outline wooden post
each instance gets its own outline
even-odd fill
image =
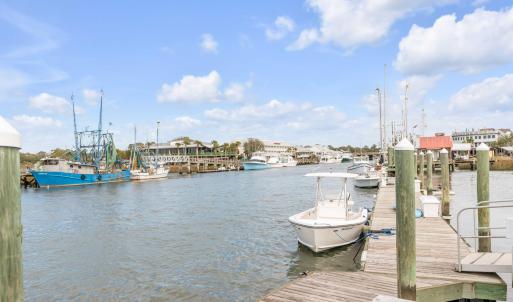
[[[416,246],[415,203],[414,176],[413,172],[414,156],[414,146],[406,139],[404,139],[395,146],[396,182],[396,220],[397,232],[396,239],[397,261],[397,273],[398,297],[403,299],[416,300]]]
[[[20,184],[20,159],[19,155],[20,141],[20,135],[4,118],[0,116],[0,301],[23,301],[24,294],[23,289],[22,260],[22,236],[21,213]]]
[[[420,157],[419,164],[419,178],[421,182],[421,189],[425,189],[426,187],[425,179],[424,166],[425,168],[424,159],[424,153],[422,152],[420,152],[419,157]]]
[[[389,147],[388,150],[388,165],[391,167],[395,166],[394,152],[394,148],[393,147]]]
[[[450,216],[450,192],[449,165],[448,152],[446,149],[442,149],[440,152],[441,171],[442,181],[442,216],[446,217]]]
[[[481,143],[476,149],[477,167],[477,202],[485,201],[489,201],[489,147],[485,144]],[[485,227],[489,227],[490,215],[488,208],[478,209],[478,225],[480,228]],[[479,238],[479,252],[491,252],[491,238]],[[490,229],[481,229],[477,232],[479,236],[490,236]],[[489,205],[487,203],[482,203],[481,206]]]
[[[427,182],[426,180],[427,186],[427,193],[428,195],[432,195],[433,189],[432,181],[433,165],[433,154],[431,150],[430,150],[426,152],[427,160]]]

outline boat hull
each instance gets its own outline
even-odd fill
[[[243,164],[244,170],[259,170],[268,169],[272,167],[266,163],[245,162],[244,162]]]
[[[354,243],[358,240],[363,230],[364,223],[352,225],[331,226],[317,227],[303,225],[291,222],[293,225],[300,243],[306,246],[315,252],[321,252],[329,249]]]
[[[366,174],[370,171],[372,167],[370,164],[363,163],[361,164],[354,164],[348,167],[347,170],[348,173],[362,174]]]
[[[167,178],[168,176],[168,172],[164,172],[166,173],[150,174],[139,174],[131,175],[130,178],[132,180],[146,180],[163,178]]]
[[[84,174],[64,172],[31,171],[32,174],[40,187],[56,187],[67,186],[84,185],[105,183],[126,181],[130,180],[130,172],[127,170],[123,170],[119,172],[100,174]]]
[[[376,177],[371,177],[369,178],[355,178],[354,183],[355,186],[359,188],[375,188],[379,186],[380,179]]]

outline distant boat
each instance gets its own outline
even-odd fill
[[[267,163],[273,168],[290,167],[297,166],[297,161],[290,155],[282,155],[278,157],[272,156],[268,158]]]
[[[142,160],[142,153],[137,146],[136,139],[136,130],[134,127],[134,142],[131,155],[130,170],[130,180],[146,180],[162,178],[167,178],[169,171],[163,165],[158,163],[158,149],[157,149],[155,161],[154,163],[150,162],[146,162]],[[157,147],[158,145],[158,123],[157,124]]]
[[[353,203],[347,191],[347,178],[356,178],[356,174],[344,173],[326,172],[328,173],[313,173],[307,174],[304,176],[315,177],[317,181],[317,187],[315,205],[314,207],[290,217],[289,222],[293,225],[300,243],[306,246],[315,252],[321,252],[332,248],[350,244],[358,240],[367,221],[368,213],[366,209],[362,209],[352,210]],[[333,198],[324,195],[321,189],[320,181],[327,178],[342,180],[343,184],[339,194]]]
[[[375,188],[379,186],[380,180],[381,178],[376,174],[378,173],[366,173],[368,174],[358,175],[354,180],[354,185],[359,188]]]
[[[267,160],[265,156],[261,155],[253,155],[250,159],[250,160],[243,162],[244,171],[245,170],[259,170],[271,168],[271,167],[267,162]]]
[[[347,168],[347,172],[352,173],[359,174],[359,175],[368,173],[372,168],[372,166],[367,156],[355,156],[354,158],[353,156],[353,161],[352,165]]]
[[[341,161],[342,163],[346,162],[350,162],[353,158],[352,153],[348,152],[343,152],[341,158],[342,158]]]
[[[128,181],[130,178],[130,171],[122,168],[121,163],[118,159],[112,133],[102,131],[102,96],[100,99],[100,112],[98,130],[77,131],[73,97],[72,95],[72,104],[74,124],[75,146],[73,160],[67,160],[59,158],[45,157],[39,161],[34,169],[30,171],[40,187],[51,187],[96,184],[113,182]]]

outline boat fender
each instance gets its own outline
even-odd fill
[[[100,175],[98,175],[97,180],[100,181],[102,180],[102,176]]]
[[[83,173],[80,177],[81,180],[85,180],[85,178],[86,178],[84,174]]]

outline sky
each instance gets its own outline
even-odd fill
[[[104,128],[114,133],[117,146],[123,148],[134,140],[133,129],[137,127],[137,141],[156,141],[156,122],[160,122],[160,142],[186,135],[204,141],[228,142],[249,137],[289,142],[294,144],[369,145],[379,143],[379,108],[376,87],[386,94],[386,115],[388,133],[393,122],[400,126],[406,85],[408,85],[408,132],[429,134],[484,127],[513,128],[513,5],[512,1],[414,0],[199,1],[0,1],[0,113],[22,134],[22,148],[24,152],[48,151],[55,148],[71,148],[73,144],[73,121],[70,97],[74,95],[78,129],[94,129],[98,123],[99,99],[103,89]],[[425,128],[420,117],[425,110]]]

